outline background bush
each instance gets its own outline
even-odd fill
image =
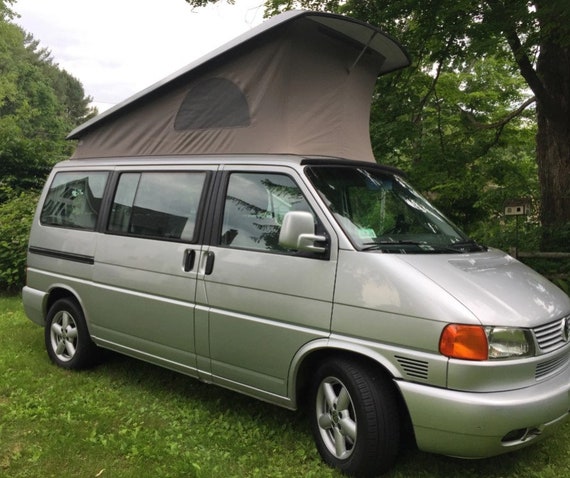
[[[29,232],[38,198],[40,193],[36,191],[27,191],[16,194],[4,186],[0,192],[10,198],[6,201],[0,204],[0,290],[16,291],[24,285],[25,279],[25,266]]]

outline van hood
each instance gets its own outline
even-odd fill
[[[570,313],[570,298],[550,281],[504,252],[492,249],[485,252],[457,255],[401,255],[399,258],[433,281],[471,311],[483,325],[533,327],[558,318]]]

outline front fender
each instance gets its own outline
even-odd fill
[[[320,360],[330,359],[334,358],[335,354],[349,353],[353,355],[360,356],[370,361],[375,362],[387,372],[391,378],[399,379],[404,378],[394,356],[394,351],[383,353],[364,341],[359,341],[352,339],[332,336],[328,338],[317,339],[306,344],[298,350],[291,362],[288,377],[288,389],[287,394],[291,401],[291,408],[298,409],[298,396],[299,388],[298,379],[304,363],[316,354],[321,355]],[[380,344],[373,344],[375,346],[379,348]]]

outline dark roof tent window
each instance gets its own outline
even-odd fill
[[[248,104],[244,94],[236,84],[229,80],[222,78],[211,78],[199,82],[191,88],[185,97],[176,115],[174,126],[175,130],[194,130],[216,128],[244,127],[250,125],[250,117]]]

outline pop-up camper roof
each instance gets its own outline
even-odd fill
[[[374,26],[343,16],[306,11],[291,11],[276,16],[152,86],[88,121],[71,132],[67,138],[79,140],[73,158],[130,156],[244,153],[283,153],[341,157],[349,159],[374,161],[369,136],[369,120],[371,99],[377,77],[409,65],[409,57],[399,44]]]

